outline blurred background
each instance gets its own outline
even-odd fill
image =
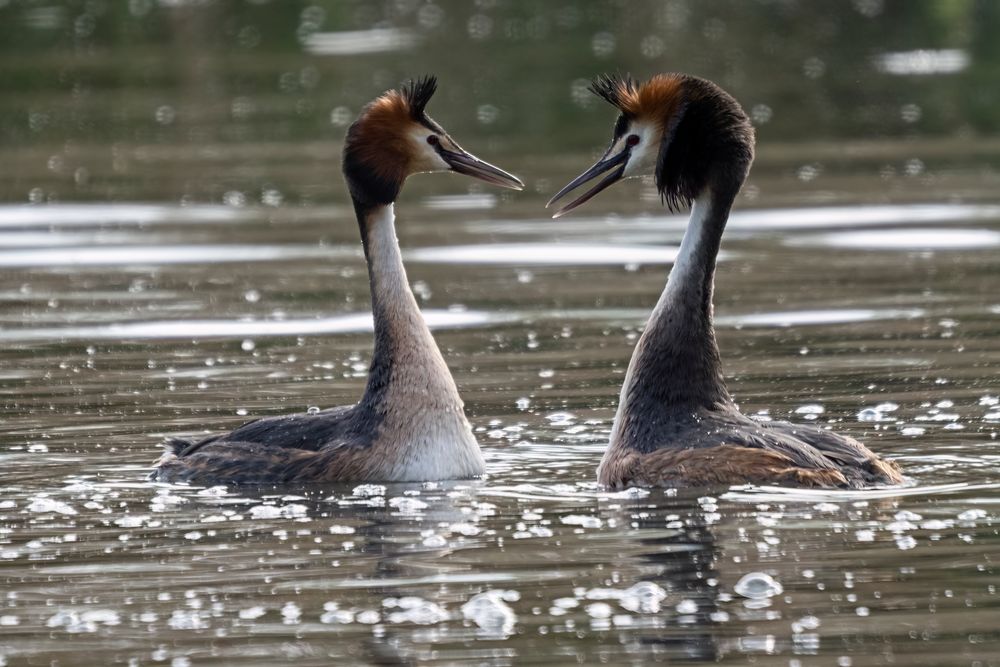
[[[852,0],[843,2],[682,0],[332,0],[319,2],[251,0],[77,0],[62,2],[0,1],[0,201],[176,201],[274,205],[344,200],[338,153],[343,132],[368,99],[410,77],[434,72],[442,84],[429,112],[466,147],[519,173],[540,194],[551,194],[559,179],[573,175],[608,136],[614,113],[586,90],[590,78],[601,72],[629,72],[640,78],[662,71],[683,71],[715,80],[742,101],[758,129],[760,156],[748,197],[778,204],[789,187],[823,201],[986,196],[998,185],[1000,113],[1000,4],[987,0]]]

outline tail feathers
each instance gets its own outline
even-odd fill
[[[177,438],[172,438],[163,443],[164,451],[157,461],[153,463],[153,470],[149,473],[148,478],[153,481],[158,481],[160,478],[161,467],[170,462],[178,458],[192,443],[189,441]]]
[[[182,452],[188,448],[193,444],[191,441],[179,438],[171,438],[163,444],[167,454],[172,454],[175,456],[180,456]]]

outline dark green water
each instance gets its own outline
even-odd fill
[[[999,665],[1000,388],[999,197],[998,11],[991,2],[502,2],[5,3],[0,9],[0,397],[0,665],[515,664]],[[851,493],[745,489],[603,493],[594,482],[632,346],[663,285],[686,218],[665,215],[649,183],[625,183],[571,216],[552,222],[541,207],[606,142],[614,114],[581,90],[594,73],[689,71],[718,81],[742,101],[757,124],[759,156],[725,237],[715,296],[719,335],[730,388],[747,413],[830,425],[899,460],[910,480],[903,489]],[[405,78],[430,71],[442,81],[429,110],[465,147],[523,177],[525,193],[502,193],[454,176],[415,176],[398,204],[399,232],[411,281],[462,392],[489,466],[484,480],[443,484],[286,489],[269,496],[148,484],[144,477],[165,435],[211,433],[256,417],[352,402],[359,394],[370,353],[367,277],[338,165],[341,134],[365,101]],[[757,599],[742,596],[741,577],[767,573],[783,590]]]

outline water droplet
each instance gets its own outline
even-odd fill
[[[783,591],[782,585],[768,574],[760,572],[753,572],[745,575],[740,579],[734,587],[734,591],[739,595],[752,599],[762,599],[771,597],[776,595],[780,595]]]

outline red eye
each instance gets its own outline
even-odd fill
[[[636,146],[640,141],[640,136],[633,134],[627,137],[626,142],[627,146],[631,147]]]
[[[426,140],[429,145],[434,146],[438,146],[440,142],[438,137],[432,134],[428,136]]]

